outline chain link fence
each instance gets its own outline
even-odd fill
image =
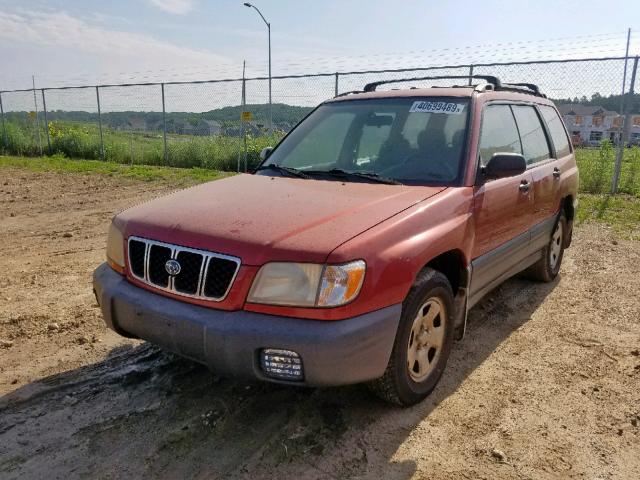
[[[362,90],[365,84],[375,81],[430,76],[463,76],[486,74],[499,77],[503,83],[533,82],[552,100],[582,104],[601,98],[607,101],[608,109],[627,116],[625,124],[617,123],[617,139],[620,146],[640,136],[640,125],[632,124],[631,114],[640,114],[640,103],[633,94],[637,67],[637,57],[600,58],[458,65],[410,69],[328,73],[312,75],[272,77],[272,105],[269,104],[269,83],[267,78],[45,88],[33,90],[0,91],[0,153],[30,156],[62,154],[66,157],[96,159],[124,163],[208,168],[233,171],[247,170],[258,163],[260,149],[274,144],[301,120],[317,104],[342,92]],[[383,89],[451,85],[451,80],[399,82],[379,87]],[[614,175],[613,159],[605,171],[610,178]],[[629,168],[620,152],[623,176]],[[610,108],[613,97],[616,108]],[[463,78],[458,83],[468,83]]]

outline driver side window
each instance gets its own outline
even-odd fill
[[[479,149],[480,153],[480,165],[485,166],[488,162],[494,153],[500,152],[517,153],[522,154],[522,147],[515,120],[509,105],[488,105],[483,112]]]

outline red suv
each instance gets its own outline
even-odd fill
[[[108,327],[125,336],[142,338],[204,364],[219,373],[297,385],[327,386],[367,382],[385,399],[405,406],[420,401],[435,387],[445,367],[454,340],[463,336],[468,310],[495,286],[524,269],[534,279],[549,282],[557,276],[565,249],[570,243],[577,197],[578,173],[570,140],[554,105],[532,84],[504,84],[492,76],[475,76],[477,85],[375,91],[378,86],[398,80],[369,84],[361,91],[341,95],[318,106],[274,148],[263,151],[263,161],[253,174],[243,174],[190,188],[127,210],[114,217],[108,235],[107,262],[94,272],[94,289]],[[426,81],[444,77],[426,77],[401,80]]]

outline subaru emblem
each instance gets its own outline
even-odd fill
[[[175,276],[179,274],[181,270],[181,266],[179,262],[177,260],[171,259],[165,263],[165,269],[167,273],[171,276]]]

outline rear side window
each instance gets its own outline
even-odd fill
[[[511,109],[508,105],[490,105],[485,108],[482,119],[482,127],[480,141],[480,157],[481,165],[485,166],[493,155],[498,152],[503,153],[515,153],[522,154],[522,149],[515,121]]]
[[[534,164],[550,158],[550,151],[546,136],[538,115],[533,106],[513,105],[512,108],[516,119],[522,143],[523,155],[528,165]]]
[[[560,158],[570,154],[571,150],[567,135],[561,120],[556,110],[550,106],[541,106],[539,107],[543,117],[549,129],[556,152],[556,157]]]

